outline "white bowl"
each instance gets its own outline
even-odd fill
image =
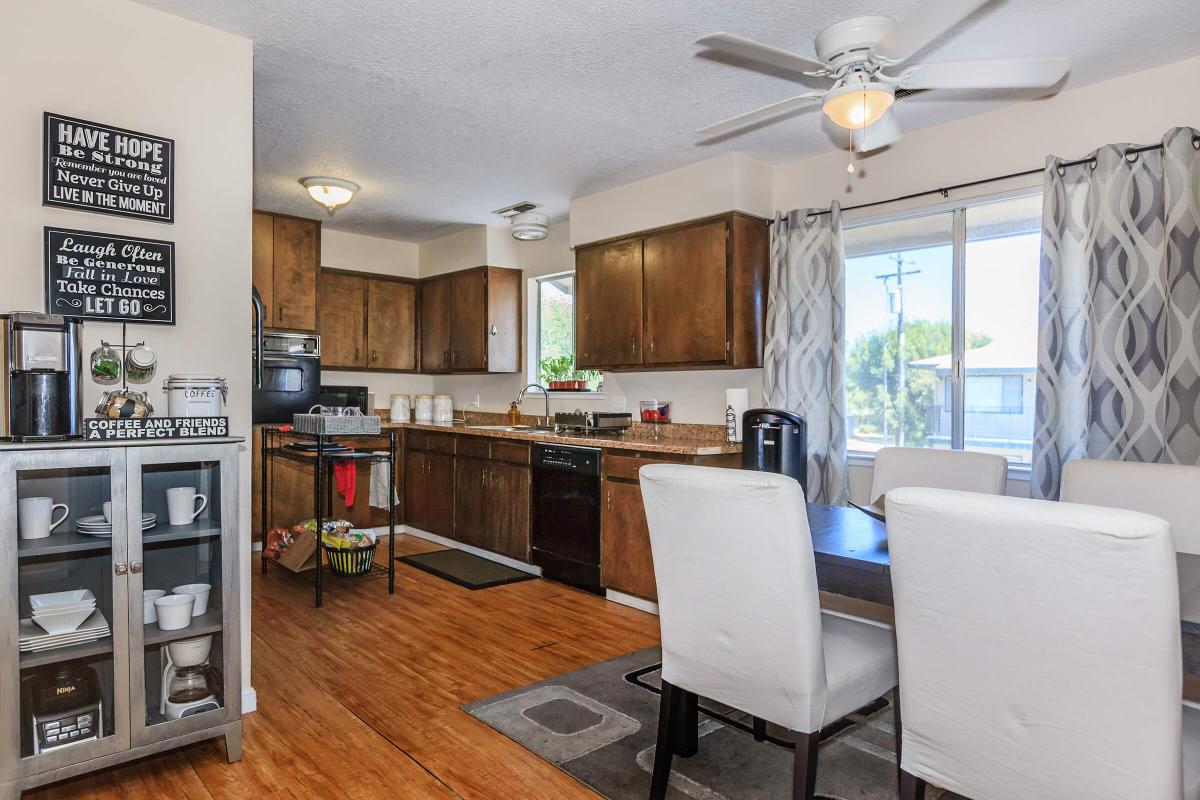
[[[195,666],[203,664],[208,660],[212,644],[213,635],[207,635],[181,640],[169,643],[167,647],[172,662],[177,666],[184,667]]]
[[[156,623],[158,618],[153,601],[168,594],[162,589],[143,589],[143,614],[144,624],[149,624]]]
[[[166,631],[185,629],[191,624],[192,610],[195,604],[195,596],[188,594],[175,594],[157,598],[153,602],[157,616],[157,623],[160,630]]]
[[[95,603],[95,595],[89,589],[78,589],[67,591],[30,595],[29,599],[32,610],[37,610],[57,606],[79,604],[90,602],[94,607]]]
[[[190,595],[195,597],[195,603],[192,612],[192,616],[201,616],[206,612],[210,593],[212,588],[210,584],[202,583],[194,583],[174,587],[172,591],[177,595]]]
[[[49,634],[55,635],[73,632],[89,617],[94,613],[94,609],[87,609],[55,613],[34,613],[33,620]]]

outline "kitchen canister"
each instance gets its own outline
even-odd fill
[[[389,414],[391,422],[398,423],[406,423],[410,421],[411,413],[411,401],[409,395],[405,394],[392,394],[390,397]]]
[[[162,386],[168,402],[168,417],[217,417],[222,415],[223,402],[227,400],[227,384],[224,378],[210,373],[171,374]]]
[[[418,394],[415,398],[415,420],[418,422],[432,422],[434,418],[434,399],[432,394]]]
[[[439,423],[451,423],[453,420],[453,399],[451,395],[443,394],[434,395],[433,402],[433,421]]]

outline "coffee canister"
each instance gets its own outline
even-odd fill
[[[433,421],[439,423],[451,423],[453,420],[453,399],[451,395],[443,394],[434,395],[433,402]]]
[[[417,422],[432,422],[434,418],[434,410],[433,395],[429,394],[417,394],[415,401],[415,418]]]
[[[171,374],[164,383],[163,388],[168,400],[168,415],[172,417],[217,417],[222,415],[223,404],[226,400],[228,391],[225,379],[217,375],[208,373],[189,373],[187,374]]]
[[[411,414],[410,397],[406,394],[392,394],[390,397],[390,421],[397,423],[406,423],[410,421]]]

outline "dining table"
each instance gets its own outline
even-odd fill
[[[881,621],[888,621],[893,600],[886,523],[855,507],[808,503],[807,514],[814,551],[818,585],[834,610],[852,612]],[[1190,700],[1200,701],[1200,624],[1181,620],[1181,633],[1185,695]],[[843,606],[836,601],[846,598],[851,602]]]

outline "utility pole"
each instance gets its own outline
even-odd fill
[[[903,281],[905,276],[920,274],[920,269],[905,270],[904,267],[916,265],[914,261],[905,259],[899,252],[890,257],[895,264],[895,271],[878,275],[874,278],[882,281],[888,298],[888,312],[896,316],[897,341],[896,372],[898,420],[897,431],[897,446],[905,446],[905,412],[906,408],[905,389],[906,374],[905,368],[904,292]],[[885,406],[884,421],[886,439],[886,425],[887,415]],[[887,396],[886,373],[885,367],[885,397]],[[895,280],[895,287],[889,282]]]

